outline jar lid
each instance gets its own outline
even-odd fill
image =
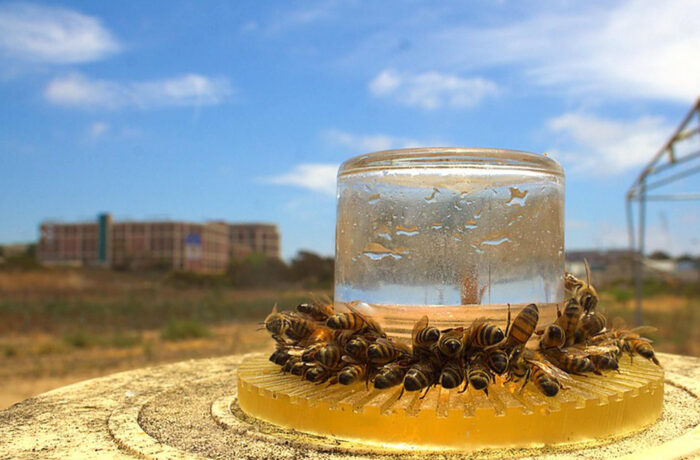
[[[523,151],[488,148],[437,147],[419,148],[387,150],[356,156],[344,162],[339,169],[338,176],[370,171],[394,169],[427,168],[456,168],[517,169],[525,171],[541,172],[561,176],[565,176],[563,170],[559,163],[547,156]]]

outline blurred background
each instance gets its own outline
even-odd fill
[[[548,153],[563,165],[567,174],[566,221],[567,269],[581,276],[584,258],[590,262],[607,316],[658,326],[654,344],[658,350],[700,356],[700,211],[698,207],[700,143],[697,97],[700,93],[700,6],[693,1],[529,2],[338,1],[313,2],[56,2],[44,3],[0,2],[0,380],[0,408],[54,387],[120,370],[185,359],[245,352],[271,346],[266,335],[256,329],[274,303],[286,309],[313,295],[332,295],[335,211],[335,174],[340,163],[351,156],[381,149],[440,145],[498,147]]]

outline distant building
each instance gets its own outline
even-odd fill
[[[612,249],[610,250],[575,250],[566,252],[566,270],[581,279],[585,279],[585,267],[584,260],[587,260],[594,275],[595,282],[599,284],[611,281],[631,279],[636,255],[636,252],[626,249]]]
[[[113,222],[110,214],[101,214],[96,221],[69,223],[43,222],[40,226],[40,237],[37,249],[37,258],[40,263],[48,265],[73,265],[102,266],[117,268],[151,268],[155,267],[202,272],[223,272],[231,258],[259,252],[269,257],[279,257],[279,236],[276,225],[264,224],[231,224],[221,221],[197,223],[174,221],[127,221]]]

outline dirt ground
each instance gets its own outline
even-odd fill
[[[5,342],[12,342],[23,351],[14,356],[0,356],[0,410],[29,397],[72,383],[121,371],[170,362],[242,353],[272,348],[268,335],[258,329],[260,325],[255,322],[212,327],[212,337],[169,342],[161,340],[158,331],[148,331],[143,334],[143,342],[133,347],[119,348],[94,347],[83,349],[73,349],[64,346],[53,337],[39,334],[29,337],[4,338]]]

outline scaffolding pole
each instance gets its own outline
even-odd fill
[[[648,194],[648,190],[653,189],[675,183],[689,176],[700,173],[700,166],[692,165],[691,161],[700,158],[700,150],[678,157],[676,145],[700,134],[700,98],[698,98],[692,108],[684,118],[674,133],[641,172],[626,194],[626,208],[629,245],[634,254],[635,302],[635,322],[638,327],[643,321],[643,288],[647,201],[689,201],[700,200],[700,193]],[[647,179],[667,170],[673,170],[670,175],[651,181]],[[636,200],[638,204],[638,228],[634,228],[634,211],[633,204]],[[698,124],[694,128],[689,125],[697,114]]]

